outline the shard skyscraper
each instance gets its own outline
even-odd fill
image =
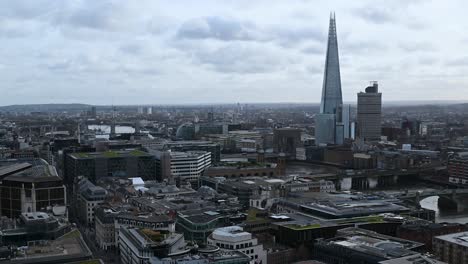
[[[322,93],[320,111],[315,120],[316,124],[315,135],[317,145],[322,144],[342,144],[344,139],[344,134],[345,128],[343,124],[343,106],[341,86],[340,68],[339,64],[338,45],[337,39],[335,15],[331,14],[330,18],[328,38]]]

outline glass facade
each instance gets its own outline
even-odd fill
[[[336,114],[341,117],[341,113],[340,113],[342,105],[342,97],[341,84],[340,71],[338,49],[337,37],[336,30],[336,24],[334,15],[332,15],[330,19],[329,32],[325,66],[324,79],[323,83],[320,113],[325,114]],[[338,118],[337,122],[342,122]]]
[[[344,135],[344,129],[340,128],[337,132],[337,123],[341,123],[343,118],[342,111],[342,99],[341,82],[337,38],[335,17],[333,13],[330,18],[329,30],[325,66],[324,76],[320,109],[320,114],[316,116],[316,144],[342,144]],[[330,122],[334,119],[333,123]]]

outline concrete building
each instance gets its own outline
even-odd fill
[[[95,185],[86,178],[82,178],[82,179],[78,181],[77,186],[75,190],[77,199],[76,202],[76,213],[79,220],[84,224],[90,226],[94,226],[95,220],[95,210],[98,206],[104,202],[107,195],[107,191],[101,187]]]
[[[166,180],[171,183],[175,182],[179,185],[188,182],[195,187],[199,187],[199,179],[205,169],[211,166],[211,153],[204,151],[189,151],[185,152],[171,151],[151,151],[155,156],[157,173],[156,171],[157,178],[160,182]]]
[[[414,255],[398,258],[379,262],[379,264],[448,264],[445,262],[439,261],[431,257],[425,255],[419,254],[414,254]]]
[[[283,153],[295,159],[296,155],[296,149],[302,146],[301,137],[301,130],[296,128],[280,128],[274,130],[273,135],[273,142],[274,152],[279,153]]]
[[[461,232],[467,230],[467,226],[462,224],[454,223],[434,223],[427,221],[419,220],[417,221],[409,221],[403,224],[397,228],[396,236],[400,238],[406,239],[422,243],[424,243],[428,251],[432,251],[433,247],[433,241],[434,237],[443,235],[448,234]]]
[[[416,250],[419,250],[423,245],[419,243],[379,234],[375,232],[357,228],[351,227],[343,229],[337,231],[336,237],[324,240],[320,240],[314,244],[314,256],[319,260],[329,263],[355,263],[378,264],[382,261],[411,256],[417,254]]]
[[[252,259],[251,263],[263,263],[263,264],[267,263],[267,252],[263,249],[263,245],[259,244],[257,238],[254,238],[251,233],[243,231],[242,227],[236,226],[225,227],[214,230],[212,234],[207,238],[207,244],[215,246],[227,250],[235,251],[239,251],[247,255]]]
[[[447,165],[449,176],[449,182],[452,183],[457,184],[461,186],[468,185],[468,152],[459,152],[450,157],[448,161],[448,167]]]
[[[172,255],[185,254],[190,252],[191,248],[187,247],[183,234],[171,233],[167,231],[162,231],[143,228],[125,227],[121,228],[119,235],[119,240],[118,244],[121,263],[126,264],[132,264],[136,263],[143,264],[149,263],[150,259],[155,256],[161,258],[167,257]]]
[[[150,213],[136,213],[137,211],[132,213],[124,211],[118,211],[119,208],[111,208],[108,206],[102,206],[97,208],[95,214],[95,221],[96,239],[101,249],[106,250],[114,248],[118,246],[120,232],[121,228],[128,227],[146,228],[153,230],[162,230],[170,232],[175,232],[175,221],[167,215],[158,215]]]
[[[0,223],[0,240],[3,245],[27,246],[29,241],[38,240],[51,240],[56,239],[69,231],[71,227],[64,216],[54,216],[53,213],[37,212],[32,212],[28,213],[23,213],[16,219],[2,219]]]
[[[79,176],[83,176],[87,178],[92,182],[96,183],[99,178],[106,177],[120,177],[125,178],[136,177],[140,177],[145,180],[155,180],[155,168],[154,157],[148,153],[134,149],[129,150],[116,150],[101,152],[84,152],[70,153],[66,154],[64,162],[64,177],[67,184],[73,183],[74,179]]]
[[[461,233],[456,233],[439,236],[435,237],[433,241],[433,250],[438,259],[446,262],[450,264],[464,264],[468,263],[468,232],[459,232]]]
[[[366,141],[379,141],[381,136],[381,126],[382,104],[382,94],[378,92],[378,82],[372,82],[371,86],[368,86],[365,90],[365,92],[358,93],[357,106],[357,133],[358,137]]]
[[[24,160],[6,160],[0,161],[0,168],[16,164],[30,164],[27,166],[23,166],[14,172],[3,178],[0,185],[0,209],[1,215],[13,218],[19,217],[21,213],[25,213],[41,211],[57,206],[65,206],[67,202],[66,191],[62,178],[59,177],[55,168],[42,159],[28,159]]]
[[[236,251],[230,251],[208,248],[198,249],[197,254],[186,254],[178,256],[169,257],[163,258],[154,257],[150,259],[150,264],[229,264],[250,264],[251,262],[250,258],[246,255],[240,252]]]

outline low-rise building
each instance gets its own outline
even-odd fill
[[[449,234],[435,237],[433,241],[433,250],[438,259],[447,262],[451,264],[464,264],[468,263],[468,232],[460,232],[458,233]]]
[[[420,220],[418,221],[410,221],[403,224],[397,228],[396,236],[400,238],[406,239],[419,242],[424,243],[428,251],[432,251],[433,247],[433,241],[434,237],[443,235],[448,234],[461,232],[467,230],[467,226],[462,224],[456,223],[435,223],[427,221]]]
[[[82,178],[77,184],[76,192],[77,199],[76,210],[78,219],[84,224],[89,226],[93,226],[95,221],[95,209],[106,200],[107,192],[104,188],[95,185],[86,178]]]
[[[449,158],[447,167],[449,175],[449,182],[454,184],[463,185],[468,185],[468,152],[462,152],[455,154]]]
[[[439,261],[429,256],[427,256],[420,254],[416,254],[414,255],[392,259],[379,262],[379,264],[448,264],[445,262]]]
[[[140,263],[141,264],[149,263],[150,259],[155,256],[161,258],[188,253],[191,249],[185,242],[183,234],[171,233],[167,231],[147,229],[145,228],[138,228],[125,226],[120,229],[118,246],[119,248],[121,263],[126,264]]]
[[[242,252],[247,255],[252,259],[251,263],[267,263],[267,252],[263,249],[263,245],[259,244],[257,238],[253,237],[251,233],[243,231],[242,227],[236,226],[230,226],[226,227],[215,229],[212,234],[207,238],[207,243],[210,245],[216,246],[223,249],[233,251],[238,251]]]
[[[20,217],[21,213],[44,211],[55,206],[65,206],[67,202],[66,191],[62,178],[59,177],[55,168],[42,159],[24,159],[22,160],[6,160],[0,161],[0,168],[3,166],[10,166],[16,164],[30,164],[30,166],[23,166],[17,172],[3,178],[0,187],[0,209],[1,215],[14,218]]]
[[[103,206],[96,209],[96,218],[95,223],[96,239],[100,247],[105,250],[117,247],[120,234],[120,230],[124,227],[131,227],[144,228],[154,230],[161,230],[171,232],[175,232],[175,220],[166,215],[158,215],[151,213],[138,212],[135,208],[132,212],[128,211],[119,211],[120,208],[112,208],[108,206]]]
[[[238,251],[232,251],[218,250],[207,252],[202,252],[200,248],[198,254],[190,254],[178,256],[163,258],[154,257],[150,259],[150,264],[228,264],[250,264],[251,259],[246,255]]]
[[[411,256],[417,253],[416,250],[421,250],[424,245],[420,243],[379,234],[375,232],[352,227],[339,230],[334,238],[324,240],[320,240],[314,244],[314,256],[319,260],[329,263],[355,263],[378,264],[382,261]]]

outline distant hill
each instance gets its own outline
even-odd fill
[[[83,111],[91,109],[91,105],[85,104],[26,104],[24,105],[16,105],[0,106],[0,111],[5,112],[61,112],[65,111],[70,112]]]

